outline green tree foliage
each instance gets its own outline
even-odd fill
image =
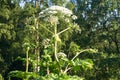
[[[3,80],[3,78],[1,74],[0,75],[0,79]]]
[[[107,58],[113,60],[111,63],[111,65],[118,64],[114,63],[114,59],[108,58],[112,56],[114,53],[115,57],[116,55],[119,56],[119,35],[119,5],[118,5],[120,2],[118,0],[112,1],[114,0],[107,1],[109,0],[74,0],[76,1],[75,4],[77,5],[76,9],[77,9],[75,13],[78,15],[78,20],[75,21],[80,25],[81,29],[81,35],[76,34],[76,36],[72,38],[76,43],[82,45],[80,46],[85,48],[89,47],[96,48],[100,51],[104,52],[105,53],[100,53],[99,58],[96,57],[96,58],[92,55],[81,54],[82,58],[87,56],[93,58],[95,61],[95,71],[98,70],[102,75],[99,79],[101,80],[102,79],[105,72],[106,71],[100,72],[98,66],[99,62],[104,65],[105,64],[101,62],[101,58],[102,59],[106,60]],[[100,57],[100,55],[104,56],[105,57]],[[110,75],[110,72],[108,72],[108,75]],[[104,68],[102,67],[101,67],[102,69]],[[98,79],[98,77],[95,78]],[[107,79],[109,78],[104,78]]]
[[[0,79],[5,78],[5,80],[10,79],[22,79],[26,80],[31,79],[42,79],[40,80],[53,79],[62,80],[64,79],[69,80],[73,79],[74,80],[119,80],[120,71],[119,70],[119,66],[120,40],[119,42],[120,36],[120,26],[119,22],[120,22],[119,18],[120,0],[0,0],[0,66]],[[57,6],[53,9],[57,9],[58,6],[63,6],[71,10],[72,10],[68,16],[69,10],[66,9],[61,12],[59,7],[59,10],[51,10],[51,6]],[[24,1],[24,6],[20,6],[21,3],[22,5]],[[75,13],[75,15],[72,14]]]
[[[13,58],[14,54],[12,54],[11,47],[12,43],[15,39],[16,37],[16,33],[14,29],[15,29],[15,25],[14,27],[12,20],[11,21],[12,16],[11,18],[12,13],[11,10],[13,10],[15,6],[16,5],[12,4],[10,0],[1,0],[0,5],[1,6],[0,9],[0,56],[2,60],[1,61],[1,65],[4,65],[0,67],[1,69],[0,73],[3,74],[5,74],[5,72],[7,69],[8,65],[10,65]]]
[[[119,33],[119,5],[118,7],[119,1],[112,1],[114,0],[108,1],[107,0],[105,1],[87,0],[81,1],[83,0],[76,0],[78,4],[77,3],[77,7],[76,10],[77,8],[76,14],[78,14],[78,18],[79,17],[77,21],[80,26],[81,26],[82,32],[81,36],[83,36],[77,40],[78,44],[81,44],[81,46],[92,47],[92,45],[95,49],[95,47],[100,49],[102,51],[104,50],[105,52],[110,53],[119,53],[119,45],[118,47],[119,41],[118,42],[119,37],[117,36]],[[111,49],[114,48],[114,50]],[[95,45],[92,44],[94,43]],[[99,45],[101,46],[96,46]]]

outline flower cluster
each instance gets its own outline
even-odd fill
[[[50,15],[50,16],[44,19],[44,21],[49,22],[52,24],[58,23],[58,17],[56,16]]]
[[[42,43],[44,46],[44,48],[46,48],[50,46],[50,39],[44,39]]]
[[[73,23],[71,22],[77,19],[77,16],[73,15],[72,11],[64,7],[60,6],[52,6],[48,8],[44,10],[43,10],[39,13],[39,17],[37,18],[39,18],[46,22],[51,24],[52,26],[50,26],[50,30],[53,26],[54,25],[54,26],[60,24],[64,22],[70,24],[68,23]],[[73,27],[75,27],[74,25]]]
[[[73,15],[72,14],[72,19],[75,20],[77,19],[77,16]]]
[[[72,11],[64,7],[58,6],[52,6],[48,8],[39,13],[39,15],[42,15],[47,12],[51,14],[56,14],[59,10],[62,14],[70,16],[73,14]]]
[[[77,16],[73,15],[72,11],[64,7],[60,6],[52,6],[44,10],[39,13],[39,18],[42,17],[46,17],[47,14],[48,16],[51,15],[58,14],[56,13],[61,12],[62,15],[65,15],[72,18],[73,20],[77,19]]]

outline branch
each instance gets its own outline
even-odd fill
[[[72,61],[80,54],[86,51],[89,51],[91,49],[87,49],[83,50],[79,52],[77,52],[77,54],[73,57],[71,61]]]
[[[59,32],[55,35],[52,36],[54,37],[56,37],[54,36],[59,35],[64,32],[70,29],[70,27],[67,28]]]
[[[70,29],[70,27],[67,28],[63,30],[56,34],[59,35],[64,32]]]
[[[42,27],[46,30],[52,34],[54,34],[54,33],[45,27],[41,26]],[[36,26],[38,29],[38,24],[37,19],[39,19],[39,17],[37,17],[36,21],[35,19],[35,24],[37,21],[37,26]]]
[[[55,34],[53,32],[48,29],[44,27],[42,27],[52,34]]]
[[[64,74],[72,68],[70,67],[68,69],[67,67],[63,73],[64,73]]]

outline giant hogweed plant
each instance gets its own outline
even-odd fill
[[[70,70],[74,68],[76,67],[74,66],[83,66],[81,67],[85,69],[88,68],[92,68],[93,64],[91,60],[89,59],[85,60],[81,60],[78,58],[76,57],[78,57],[80,53],[88,51],[86,52],[96,52],[96,51],[92,49],[88,49],[82,50],[79,48],[79,46],[74,43],[76,45],[73,45],[71,44],[72,47],[69,48],[72,50],[72,48],[78,46],[78,48],[74,48],[77,50],[73,53],[75,53],[74,57],[71,59],[68,58],[66,53],[62,50],[60,48],[61,44],[66,40],[65,37],[69,35],[74,31],[80,32],[80,30],[79,26],[73,21],[78,18],[74,15],[73,15],[72,11],[71,11],[68,9],[64,7],[56,6],[51,6],[51,7],[44,10],[39,13],[39,17],[38,18],[43,21],[43,22],[47,24],[47,25],[42,26],[45,31],[46,31],[50,34],[52,35],[49,37],[45,37],[47,38],[43,40],[44,50],[43,61],[42,65],[46,67],[47,74],[48,74],[52,71],[50,71],[50,67],[53,67],[53,65],[57,66],[55,68],[56,70],[54,71],[58,70],[58,74],[65,74]],[[54,62],[52,58],[53,57],[54,54]],[[60,52],[62,51],[63,51],[64,52]]]
[[[76,26],[70,22],[73,20],[71,19],[70,18],[72,15],[74,20],[75,19],[78,18],[74,15],[73,15],[71,11],[66,8],[58,6],[53,6],[44,10],[39,13],[39,17],[38,18],[42,20],[43,18],[43,22],[47,23],[45,24],[51,24],[48,26],[44,26],[44,27],[46,30],[47,31],[51,34],[51,39],[53,39],[54,49],[54,54],[55,60],[57,63],[59,67],[60,72],[61,70],[60,63],[57,55],[58,53],[58,42],[62,43],[60,42],[62,42],[60,36],[60,35],[69,30],[72,28],[76,28],[77,27],[78,29],[78,26]],[[66,25],[62,25],[63,27],[61,28],[61,24],[66,24]],[[65,21],[65,23],[60,23],[63,21]],[[69,26],[66,26],[67,24]]]

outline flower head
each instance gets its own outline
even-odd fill
[[[58,23],[58,17],[56,16],[51,15],[48,17],[44,18],[44,21],[49,22],[52,24],[54,24]]]
[[[44,46],[46,48],[50,46],[49,43],[50,45],[50,39],[44,39],[42,43]]]
[[[78,19],[77,18],[77,16],[73,15],[72,18],[74,20]]]
[[[64,15],[71,16],[73,14],[72,11],[64,7],[60,6],[52,6],[44,10],[39,13],[40,16],[38,17],[40,17],[47,13],[50,14],[58,14],[56,13],[60,12]]]
[[[39,17],[37,18],[45,18],[43,20],[46,22],[48,22],[52,24],[59,24],[60,19],[59,21],[59,19],[63,18],[65,22],[69,23],[71,20],[72,19],[73,20],[77,19],[77,16],[73,15],[72,11],[64,7],[60,6],[52,6],[48,8],[44,10],[43,10],[39,13]]]
[[[73,14],[72,11],[64,7],[58,6],[52,6],[48,9],[55,11],[53,10],[58,11],[59,11],[64,14],[70,16]]]

